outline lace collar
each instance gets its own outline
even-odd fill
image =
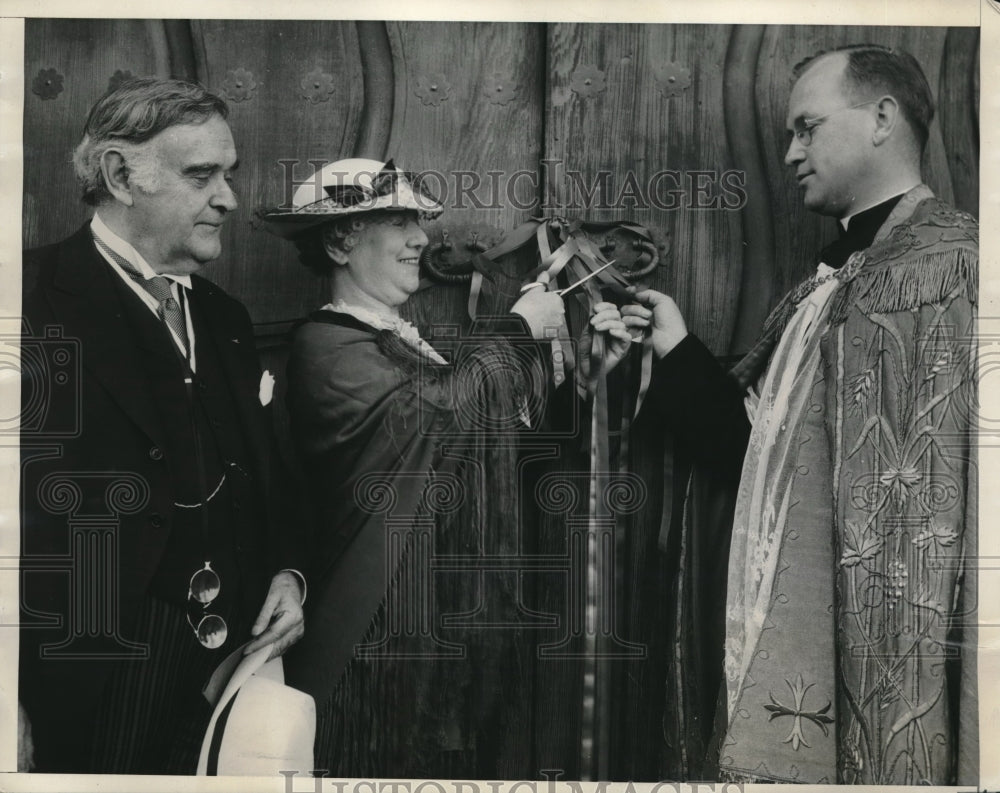
[[[392,332],[419,352],[436,363],[447,364],[446,360],[421,338],[416,328],[410,323],[400,317],[382,314],[367,308],[348,304],[342,298],[321,307],[321,310],[330,311],[346,314],[378,330],[387,330]]]

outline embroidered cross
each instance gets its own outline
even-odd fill
[[[794,684],[786,678],[786,683],[791,691],[794,699],[794,707],[791,708],[777,701],[772,693],[768,693],[772,704],[762,706],[770,712],[769,722],[784,715],[793,717],[792,727],[788,736],[783,742],[792,744],[793,750],[797,751],[801,745],[810,748],[803,735],[803,724],[802,719],[807,719],[820,727],[826,737],[829,733],[827,725],[833,723],[834,719],[827,714],[832,705],[830,701],[823,707],[815,711],[806,711],[803,707],[805,695],[814,684],[806,685],[800,672]]]

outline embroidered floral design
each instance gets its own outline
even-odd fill
[[[806,685],[800,672],[794,684],[790,680],[785,681],[793,696],[794,703],[792,708],[781,703],[769,691],[769,697],[772,704],[762,706],[770,712],[769,721],[782,717],[789,716],[793,718],[791,730],[788,736],[783,742],[792,744],[793,750],[798,751],[801,745],[810,748],[810,744],[806,742],[803,731],[803,718],[817,725],[822,731],[824,736],[829,736],[829,730],[827,726],[835,721],[827,713],[833,705],[829,700],[826,705],[817,710],[804,710],[804,703],[805,695],[814,684]]]
[[[881,484],[888,486],[890,493],[894,496],[897,509],[902,510],[910,497],[917,494],[917,489],[923,478],[920,472],[912,465],[901,465],[888,468],[879,477]]]
[[[852,567],[864,561],[873,559],[881,550],[881,542],[868,527],[858,525],[855,521],[846,520],[846,534],[844,538],[844,552],[840,561],[841,566]]]
[[[54,99],[64,90],[63,85],[64,77],[54,68],[40,70],[33,80],[32,85],[32,91],[43,100],[49,100]]]
[[[227,98],[234,102],[242,102],[250,100],[258,85],[251,71],[243,68],[237,68],[227,72],[225,81],[223,82],[222,89]]]
[[[864,761],[860,751],[857,745],[854,741],[847,740],[845,743],[845,750],[843,754],[844,782],[852,784],[864,769]]]
[[[438,106],[450,97],[451,85],[442,73],[418,77],[415,93],[421,100],[422,104],[428,106]]]
[[[887,575],[889,584],[886,594],[889,599],[887,606],[888,609],[894,609],[899,600],[904,596],[909,573],[906,563],[899,559],[894,559],[889,564]]]
[[[961,296],[916,310],[908,308],[875,311],[855,298],[845,305],[835,348],[844,377],[834,447],[835,463],[844,471],[837,490],[840,500],[837,626],[840,646],[838,673],[851,706],[837,712],[840,779],[851,784],[912,784],[948,778],[949,768],[939,764],[943,755],[933,743],[954,751],[956,738],[945,709],[936,706],[949,683],[944,661],[965,565],[963,537],[966,506],[965,439],[969,421],[965,391],[975,391],[975,363],[969,301]],[[875,259],[898,255],[915,245],[908,227],[872,247],[867,273]],[[948,263],[915,263],[923,279],[947,278]],[[879,286],[883,292],[906,288],[887,281]],[[884,304],[893,306],[893,294],[882,294]],[[869,369],[875,386],[869,393]]]
[[[946,525],[942,525],[932,522],[929,527],[911,539],[913,545],[922,550],[926,549],[932,546],[945,548],[953,546],[959,537],[956,531],[952,526]]]
[[[335,91],[334,76],[316,68],[301,79],[300,84],[301,96],[314,104],[329,101]]]
[[[912,600],[914,607],[930,610],[941,617],[947,617],[947,611],[940,599],[936,597],[930,586],[926,584],[921,584]],[[928,569],[934,569],[934,565],[928,564]]]
[[[919,238],[905,226],[898,226],[886,240],[872,247],[870,261],[874,264],[895,259],[918,247],[920,243]]]
[[[958,227],[961,228],[976,228],[977,224],[975,218],[966,212],[939,204],[935,210],[928,216],[928,221],[934,225],[942,226],[950,228]]]
[[[932,380],[942,373],[946,373],[950,370],[952,362],[952,351],[946,349],[935,355],[933,360],[928,365],[928,370],[927,374],[924,378],[925,382]]]
[[[865,412],[865,408],[874,390],[875,380],[874,370],[868,368],[852,379],[848,385],[850,394],[848,408],[852,416],[860,415]]]
[[[582,98],[590,98],[604,91],[606,87],[605,76],[604,72],[592,66],[580,66],[573,72],[570,88]]]
[[[887,708],[899,699],[903,684],[902,676],[898,669],[886,673],[879,682],[877,688],[877,695],[879,702],[879,707],[882,711]]]

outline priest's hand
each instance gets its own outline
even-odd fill
[[[645,329],[649,326],[652,330],[652,342],[655,355],[660,359],[667,354],[688,335],[686,325],[679,309],[673,299],[662,293],[651,289],[639,290],[635,287],[628,288],[637,302],[623,306],[621,313],[625,324],[629,328]]]

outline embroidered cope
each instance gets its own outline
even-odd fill
[[[719,760],[724,779],[857,784],[959,784],[975,782],[978,752],[975,647],[976,472],[971,411],[975,396],[973,324],[977,297],[977,229],[973,218],[945,206],[920,185],[902,198],[868,249],[855,254],[833,279],[816,278],[791,305],[783,304],[780,337],[762,381],[738,497],[731,552],[725,659],[727,723]]]

